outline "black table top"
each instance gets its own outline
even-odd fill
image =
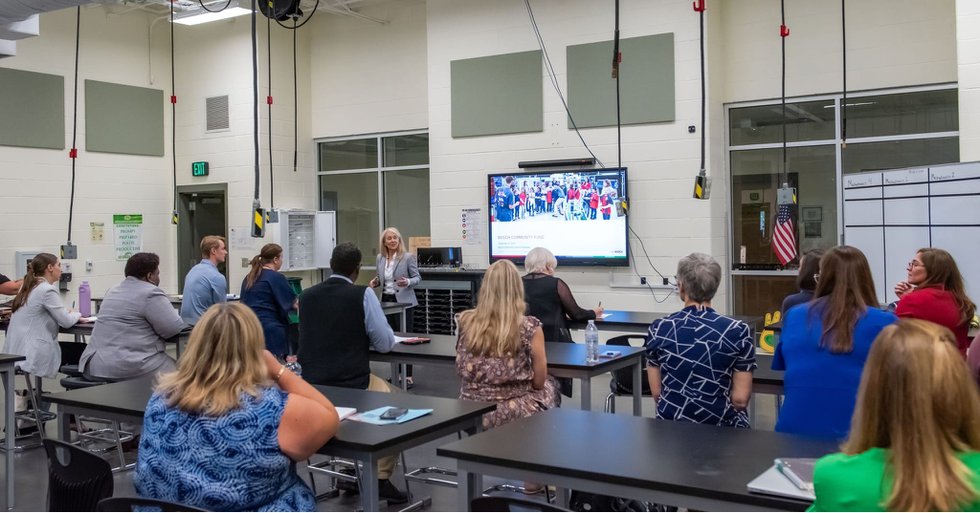
[[[329,453],[330,447],[370,451],[379,450],[446,427],[459,421],[480,416],[495,409],[496,404],[395,393],[385,393],[335,387],[315,386],[318,390],[330,399],[336,406],[353,407],[362,412],[385,406],[393,406],[416,409],[433,408],[433,413],[402,424],[378,426],[348,420],[342,422],[339,432],[322,450]],[[50,402],[133,417],[142,417],[153,389],[153,378],[142,378],[59,393],[46,396]]]
[[[622,355],[616,358],[603,358],[598,362],[589,364],[585,363],[585,344],[558,342],[545,342],[549,370],[580,370],[587,369],[601,372],[623,358],[627,358],[644,350],[638,347],[600,345],[600,352],[607,350],[621,351]],[[409,355],[423,357],[427,359],[447,362],[455,362],[457,337],[452,335],[433,335],[413,333],[398,333],[398,336],[431,338],[431,342],[423,344],[395,344],[390,353],[372,353],[371,359],[377,361],[397,361],[399,356]]]
[[[773,354],[761,353],[757,350],[756,355],[757,368],[753,374],[753,382],[757,384],[763,384],[783,386],[784,376],[784,372],[772,369]]]
[[[476,463],[490,464],[588,480],[677,493],[711,499],[786,510],[799,510],[808,507],[805,502],[747,492],[747,483],[769,468],[776,457],[818,457],[837,450],[835,442],[765,431],[711,426],[622,415],[614,415],[561,408],[555,408],[436,449],[438,455]],[[581,450],[586,444],[597,444],[592,450]]]
[[[0,353],[0,365],[14,363],[20,361],[26,360],[26,356],[12,354]]]
[[[611,310],[606,309],[604,313],[609,315],[605,318],[600,320],[596,320],[597,326],[601,323],[631,327],[636,328],[647,327],[655,320],[670,315],[670,313]],[[761,316],[729,315],[727,316],[746,323],[751,327],[755,327],[761,319]],[[568,321],[569,327],[573,329],[580,329],[587,325],[587,321],[585,322]]]

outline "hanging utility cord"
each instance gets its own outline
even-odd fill
[[[534,32],[543,56],[546,72],[554,89],[561,101],[565,112],[576,134],[579,138],[583,146],[595,160],[600,167],[606,167],[604,163],[600,160],[589,146],[574,120],[574,119],[558,83],[557,75],[552,64],[531,7],[530,0],[524,0],[525,5],[528,13],[530,23]],[[641,248],[648,263],[655,273],[663,280],[666,278],[653,264],[639,236],[627,222],[628,230],[640,244]],[[639,277],[634,264],[632,268],[634,273]],[[633,251],[629,251],[632,259]],[[653,290],[651,287],[651,294]]]
[[[546,71],[553,86],[562,103],[564,109],[574,130],[585,148],[601,168],[606,166],[595,154],[586,142],[573,118],[563,94],[559,86],[554,69],[536,21],[530,4],[530,0],[524,0],[531,24],[543,56],[546,67]]]
[[[297,68],[297,18],[293,17],[293,30],[292,34],[293,44],[293,72],[294,126],[294,140],[293,163],[293,172],[297,173],[298,157],[298,91]]]
[[[179,223],[177,184],[176,140],[176,124],[175,115],[177,99],[175,89],[175,58],[174,17],[175,15],[174,2],[170,2],[170,37],[171,65],[171,98],[170,98],[172,109],[171,115],[172,119],[171,124],[171,143],[172,147],[171,150],[173,162],[173,188],[172,192],[173,200],[173,208],[171,222],[175,225]]]
[[[77,139],[78,95],[78,76],[79,64],[80,30],[81,6],[76,6],[76,35],[75,42],[74,75],[73,110],[72,142],[69,156],[71,163],[71,177],[70,196],[68,218],[67,243],[71,246],[72,234],[73,209],[75,194],[76,170],[77,149],[76,145]]]
[[[842,88],[841,121],[841,131],[842,149],[846,148],[847,130],[847,118],[846,114],[847,108],[847,88],[846,41],[846,27],[845,0],[841,0],[842,43]]]
[[[786,25],[785,20],[785,0],[780,0],[781,12],[781,24],[780,28],[781,44],[781,81],[782,135],[782,166],[783,184],[788,184],[787,155],[786,115],[786,39],[790,33],[789,29]]]
[[[253,208],[258,208],[259,202],[260,179],[259,134],[259,87],[257,55],[256,14],[256,0],[252,0],[251,27],[252,60],[253,82],[253,142],[254,164],[254,183]]]
[[[617,166],[621,168],[622,164],[621,117],[620,87],[619,70],[619,66],[621,61],[619,20],[620,6],[619,0],[615,0],[615,15],[612,76],[616,83],[616,115],[617,125]]]
[[[705,64],[704,17],[706,8],[704,0],[700,0],[694,4],[694,8],[699,14],[700,38],[699,36],[700,54],[700,82],[701,92],[700,105],[701,109],[700,124],[699,128],[701,133],[700,142],[700,162],[699,175],[703,177],[706,176],[706,87]]]
[[[269,173],[270,204],[269,209],[274,208],[274,171],[272,141],[272,107],[273,103],[272,86],[272,67],[271,44],[271,17],[267,17],[267,55],[268,63],[267,67],[268,79],[268,94],[267,98],[268,112],[268,124],[267,122],[268,133]],[[269,0],[270,8],[270,13],[272,10],[272,2]]]

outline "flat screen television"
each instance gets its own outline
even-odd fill
[[[548,248],[562,265],[589,266],[629,266],[627,215],[623,203],[628,196],[627,168],[605,168],[489,174],[488,178],[490,262],[506,259],[522,265],[528,251],[538,246]]]

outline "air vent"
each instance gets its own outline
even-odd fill
[[[206,132],[227,130],[230,128],[229,121],[229,108],[228,95],[206,98]]]

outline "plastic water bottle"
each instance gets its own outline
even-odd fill
[[[91,317],[91,289],[89,283],[83,280],[78,290],[79,302],[79,313],[84,317]]]
[[[585,337],[587,354],[586,363],[594,363],[598,361],[598,345],[599,336],[598,329],[593,320],[589,320],[585,332]]]
[[[295,355],[287,355],[286,360],[285,367],[289,370],[293,372],[296,376],[301,377],[302,375],[302,368],[298,361],[298,357]]]

